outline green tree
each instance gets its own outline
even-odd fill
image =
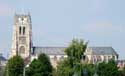
[[[88,76],[93,76],[96,70],[96,68],[94,64],[83,64],[83,71],[86,69],[88,73]]]
[[[58,75],[56,76],[72,76],[73,74],[73,68],[71,64],[67,58],[62,61],[60,62],[59,63],[57,67],[57,73]]]
[[[68,57],[59,63],[57,67],[57,72],[58,76],[71,76],[75,74],[76,73],[78,73],[80,76],[82,73],[82,68],[81,59],[84,54],[85,51],[87,47],[87,42],[82,41],[84,40],[73,39],[70,45],[68,45],[70,46],[65,49],[65,52]]]
[[[42,54],[39,55],[38,59],[34,59],[31,63],[27,69],[26,74],[27,72],[27,76],[51,76],[52,74],[52,67],[49,59],[48,56],[42,53]]]
[[[123,70],[120,71],[121,76],[125,76],[125,64]]]
[[[87,47],[88,42],[84,42],[81,38],[81,40],[75,39],[73,39],[70,45],[69,44],[69,48],[68,46],[65,50],[66,55],[67,53],[68,59],[75,60],[74,62],[80,62],[81,60],[82,55],[84,55],[84,53]]]
[[[6,72],[8,76],[22,76],[23,75],[24,63],[23,59],[19,56],[15,56],[11,58],[8,60],[8,62],[6,68],[7,71]]]
[[[125,64],[122,72],[123,76],[125,76]]]
[[[119,72],[118,69],[117,64],[114,60],[110,60],[107,64],[106,62],[99,63],[98,67],[98,71],[97,72],[99,76],[118,76]]]

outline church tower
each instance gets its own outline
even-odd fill
[[[25,58],[30,57],[32,45],[32,38],[31,40],[32,35],[32,31],[31,18],[30,14],[17,14],[19,15],[15,14],[14,19],[13,35],[12,42],[12,48],[10,57],[12,57],[16,55],[20,55],[23,59],[27,59]]]

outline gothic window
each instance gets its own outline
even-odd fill
[[[21,36],[21,25],[19,28],[19,33]]]
[[[112,59],[111,58],[111,56],[108,56],[108,60]]]
[[[112,59],[115,59],[115,56],[112,56]]]
[[[23,27],[23,35],[25,35],[25,27]]]
[[[21,18],[22,22],[24,19],[25,18]]]
[[[97,56],[97,61],[101,61],[101,59],[102,61],[101,56]]]
[[[89,61],[89,60],[88,56],[85,56],[85,58],[84,62],[88,63]]]
[[[65,56],[61,56],[60,59],[60,61],[63,61],[64,57]]]
[[[93,65],[94,64],[97,62],[97,57],[95,56],[96,55],[92,56]]]
[[[20,50],[20,54],[24,54],[25,52],[25,47],[23,46],[21,46],[19,52]]]
[[[105,55],[104,57],[104,61],[107,61],[107,57]]]
[[[54,61],[57,62],[57,56],[54,56]]]

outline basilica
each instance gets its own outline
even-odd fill
[[[43,47],[33,46],[32,35],[32,22],[30,14],[15,14],[14,18],[13,33],[12,44],[12,48],[11,52],[10,57],[12,57],[16,55],[20,55],[26,62],[25,63],[27,64],[33,60],[33,59],[37,58],[39,54],[43,53],[47,54],[50,59],[51,63],[54,66],[52,67],[56,67],[58,62],[63,59],[67,57],[67,56],[64,52],[64,51],[66,47],[52,47],[46,46],[48,47]],[[111,47],[107,47],[103,46],[105,47],[88,47],[85,52],[85,57],[88,63],[93,63],[93,64],[97,62],[98,61],[104,61],[108,62],[109,59],[114,58],[116,60],[118,59],[118,55],[115,50]]]

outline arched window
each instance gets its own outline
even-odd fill
[[[94,54],[94,56],[92,56],[93,63],[94,65],[97,61],[97,58]]]
[[[112,59],[115,59],[115,56],[112,56]]]
[[[25,47],[23,46],[21,46],[19,52],[20,50],[21,55],[23,53],[25,53]]]
[[[104,57],[104,61],[107,61],[107,57],[105,55]]]
[[[19,28],[19,33],[21,36],[21,25]]]
[[[63,61],[64,57],[65,56],[61,56],[60,59],[60,61]]]
[[[25,35],[25,27],[23,27],[23,35]]]
[[[54,56],[54,61],[57,61],[57,56]]]
[[[89,63],[89,61],[90,61],[88,56],[84,56],[85,60],[84,58],[83,63]]]
[[[21,20],[23,21],[24,19],[22,16]]]
[[[100,55],[97,56],[97,61],[101,61],[102,60]]]

